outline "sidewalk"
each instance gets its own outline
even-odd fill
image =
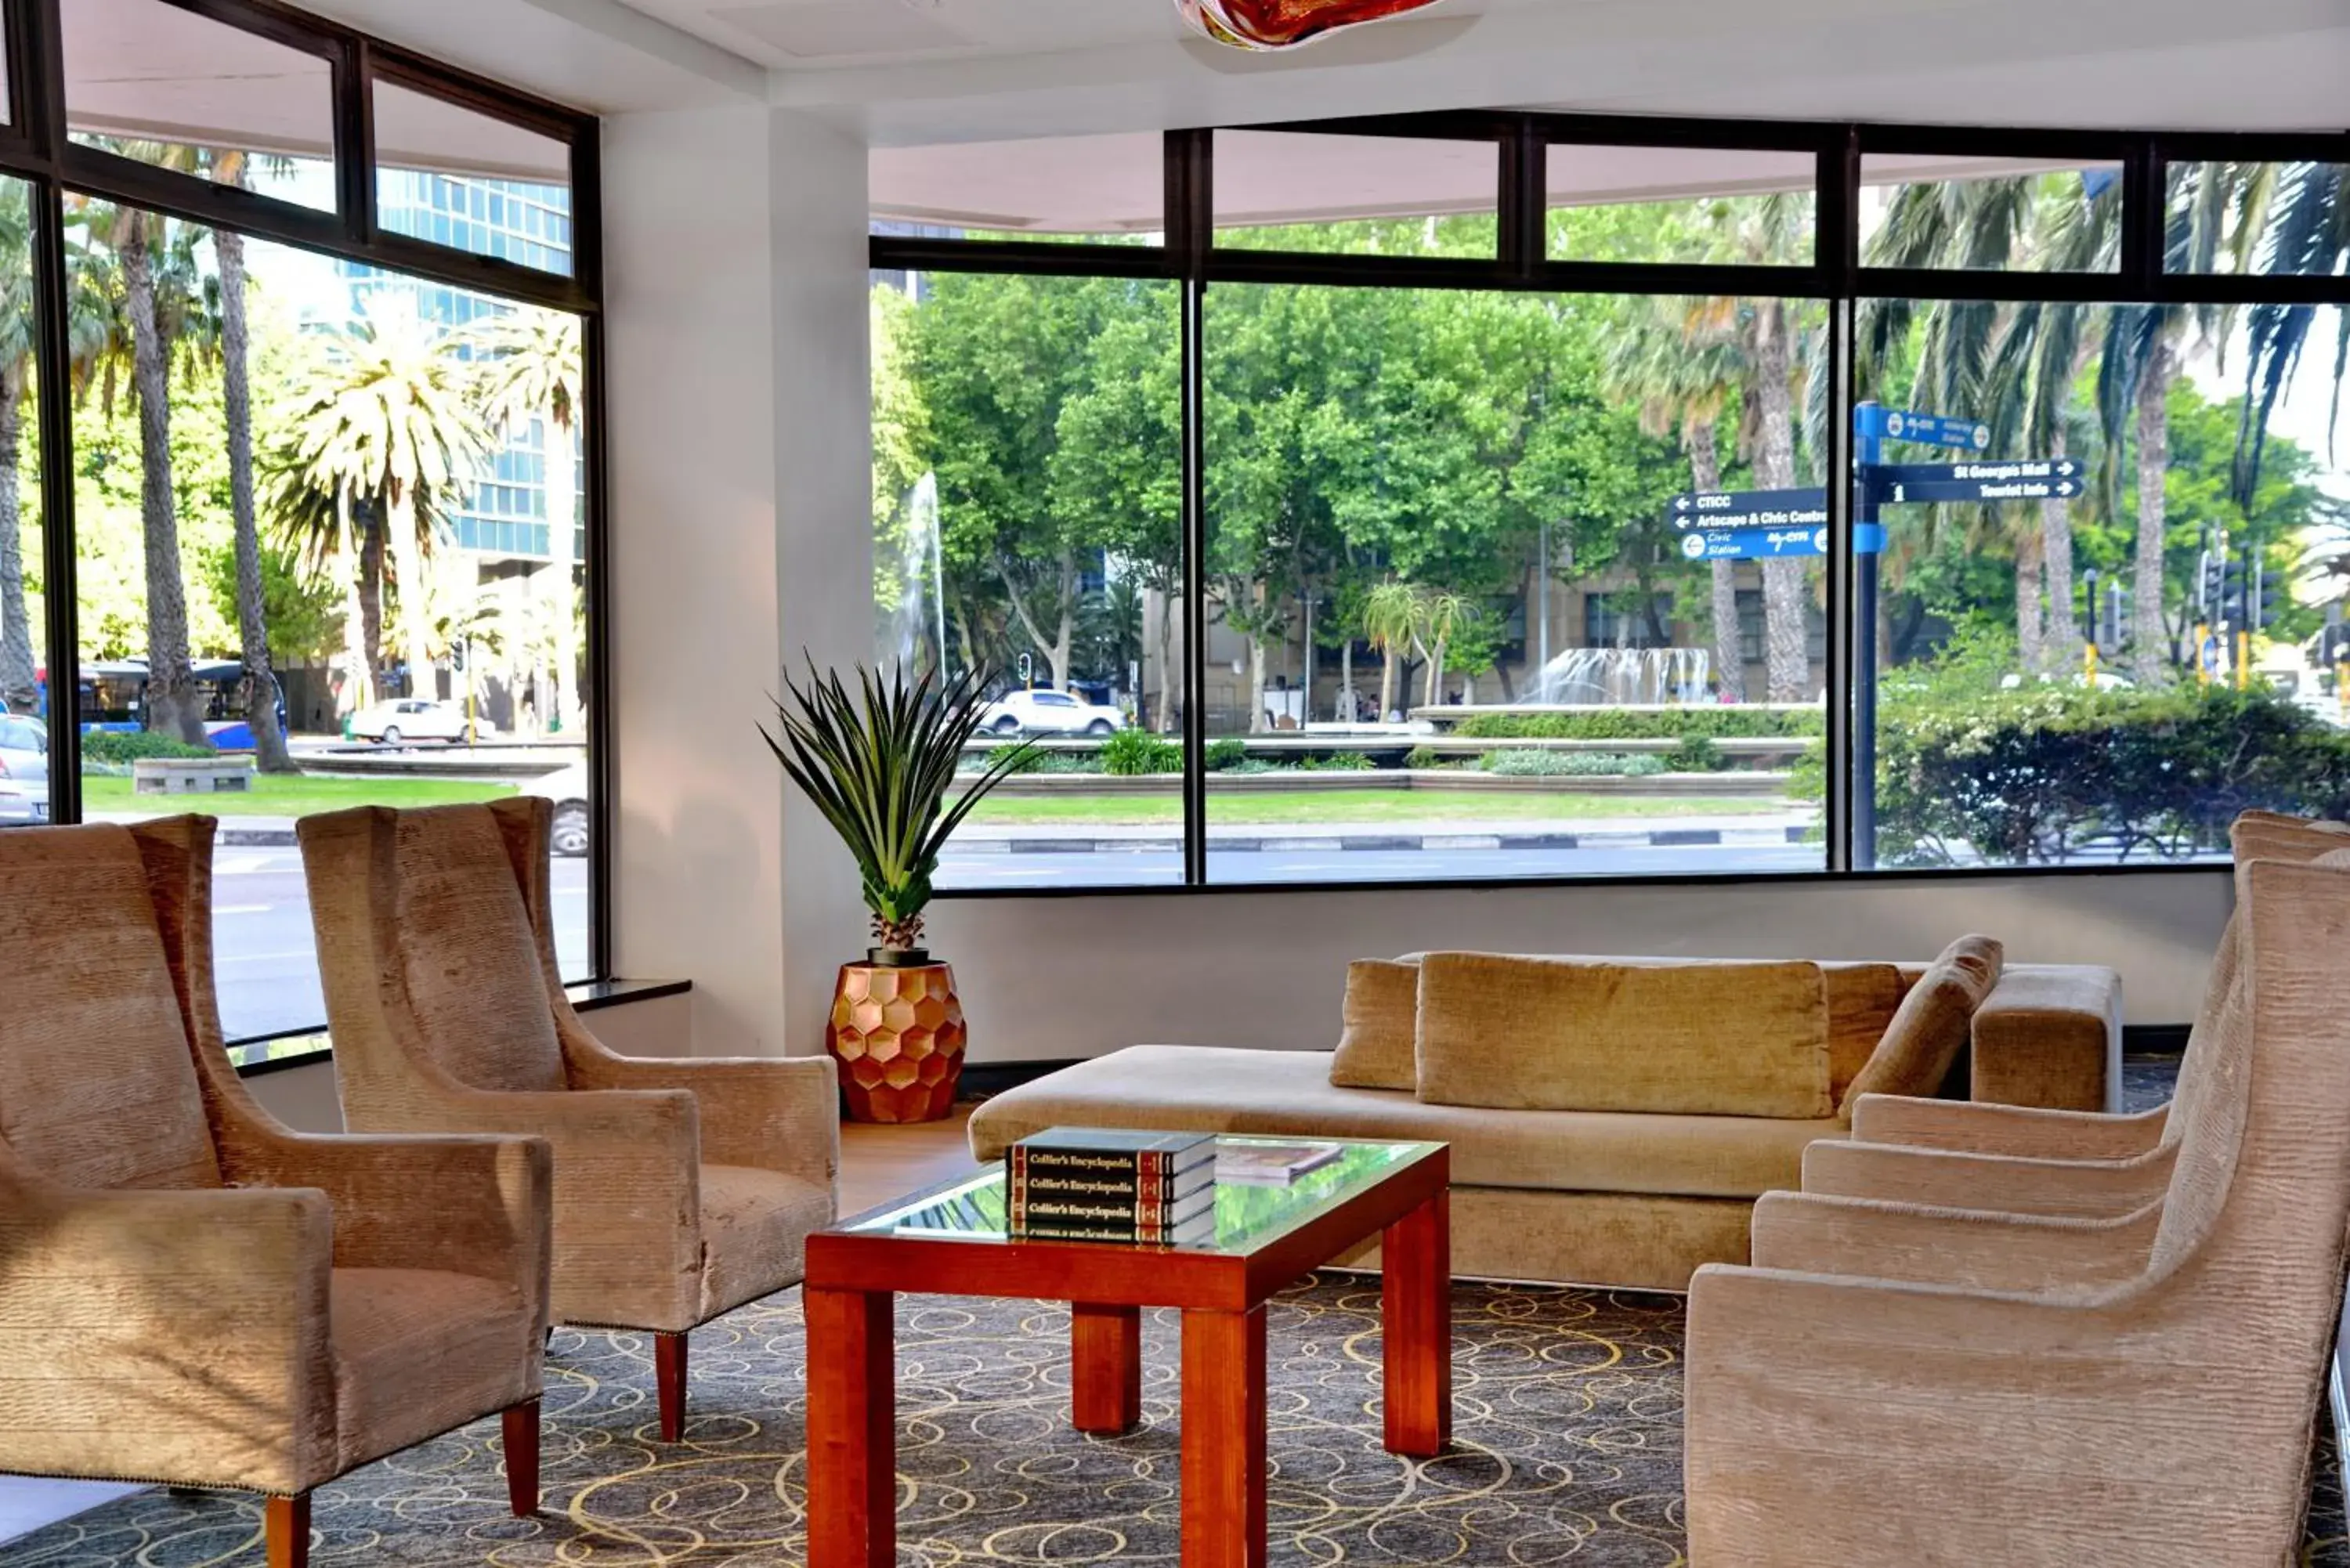
[[[1592,818],[1567,823],[1458,821],[1370,825],[1336,823],[1209,827],[1209,848],[1228,852],[1558,850],[1680,846],[1773,846],[1801,843],[1818,822],[1814,814],[1793,813],[1667,818]],[[1172,826],[964,825],[953,836],[949,852],[969,854],[1180,853],[1182,836]],[[216,843],[224,847],[291,847],[296,845],[295,818],[255,815],[222,815]],[[130,823],[169,813],[92,813],[87,820]]]

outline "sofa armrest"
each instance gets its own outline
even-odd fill
[[[1752,1262],[1758,1268],[1950,1285],[1971,1289],[2027,1292],[2123,1282],[2143,1271],[2160,1217],[2157,1203],[2119,1220],[2094,1220],[2000,1214],[1803,1193],[1770,1192],[1759,1199],[1752,1221]]]
[[[0,1156],[0,1336],[10,1345],[10,1418],[0,1426],[0,1469],[56,1476],[122,1477],[292,1495],[337,1473],[335,1395],[328,1346],[333,1216],[326,1195],[310,1189],[82,1190],[45,1181]]]
[[[1811,1143],[1803,1153],[1803,1191],[1947,1209],[2064,1218],[2119,1219],[2163,1197],[2168,1189],[2173,1154],[2166,1149],[2127,1161],[2044,1160],[1824,1139]]]
[[[247,1137],[228,1172],[240,1184],[321,1189],[333,1203],[335,1266],[438,1270],[480,1277],[508,1285],[525,1301],[545,1301],[549,1263],[553,1168],[551,1145],[538,1137],[506,1136],[349,1135],[328,1136],[282,1133],[266,1139]]]
[[[1852,1141],[2033,1158],[2072,1159],[2126,1159],[2147,1154],[2159,1145],[2168,1115],[2168,1106],[2136,1115],[2112,1116],[2101,1113],[2055,1110],[1996,1104],[1869,1094],[1854,1102]]]
[[[830,1057],[764,1058],[641,1058],[615,1054],[582,1029],[562,1031],[567,1070],[576,1090],[664,1090],[691,1092],[698,1102],[702,1158],[709,1162],[754,1167],[792,1175],[828,1189],[835,1185],[838,1162],[838,1094],[836,1064]]]
[[[2122,999],[2119,974],[2102,966],[2014,965],[2005,969],[1996,987],[1977,1010],[1971,1026],[1970,1097],[1975,1101],[2112,1114],[2121,1111]]]

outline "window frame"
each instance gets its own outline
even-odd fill
[[[0,0],[11,117],[0,128],[0,175],[26,184],[31,213],[36,397],[31,425],[38,441],[46,614],[40,653],[52,673],[78,668],[78,604],[67,321],[68,263],[64,242],[64,200],[68,191],[401,275],[573,314],[582,322],[581,503],[586,540],[586,702],[593,854],[588,863],[589,982],[611,978],[611,835],[616,773],[609,721],[611,669],[603,290],[598,117],[501,84],[273,0],[154,0],[329,61],[334,119],[336,211],[308,209],[72,142],[68,133],[61,0]],[[380,230],[376,222],[371,83],[381,78],[564,142],[570,150],[573,273],[568,277]],[[47,723],[52,822],[81,822],[79,702],[50,701]],[[268,1062],[269,1070],[328,1057],[324,1048]],[[226,1042],[237,1047],[284,1036],[283,1033]]]
[[[1880,870],[1856,835],[1854,781],[1872,763],[1868,734],[1855,735],[1856,600],[1860,588],[1850,484],[1828,483],[1825,864],[1821,870],[1263,882],[1210,881],[1206,868],[1206,597],[1203,296],[1218,282],[1654,296],[1700,294],[1821,300],[1828,311],[1827,369],[1837,415],[1827,421],[1826,472],[1851,472],[1853,312],[1858,299],[1877,296],[1992,301],[2022,298],[2098,304],[2332,305],[2350,310],[2350,276],[2288,274],[2171,274],[2162,266],[2168,164],[2173,161],[2350,161],[2350,132],[2198,132],[1916,125],[1478,110],[1244,124],[1224,130],[1496,141],[1497,254],[1492,260],[1237,250],[1215,244],[1213,126],[1165,133],[1165,244],[1159,247],[868,235],[869,269],[1175,279],[1180,285],[1184,871],[1182,883],[938,889],[941,898],[1100,898],[1374,890],[1810,883],[1901,877],[1983,879],[2226,872],[2225,866],[2158,862]],[[1565,145],[1806,151],[1815,158],[1813,259],[1807,265],[1556,261],[1547,256],[1547,150]],[[2123,234],[2117,268],[2106,273],[1873,267],[1860,262],[1861,159],[1869,153],[2115,161],[2122,167]]]

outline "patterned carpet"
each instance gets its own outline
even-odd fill
[[[1287,1565],[1501,1563],[1512,1568],[1662,1568],[1680,1563],[1681,1308],[1678,1297],[1466,1283],[1456,1287],[1456,1445],[1443,1458],[1413,1463],[1380,1448],[1377,1281],[1330,1273],[1276,1302],[1269,1324],[1272,1560]],[[317,1494],[316,1564],[496,1564],[499,1568],[795,1564],[803,1561],[803,1337],[795,1292],[737,1312],[693,1335],[692,1420],[684,1445],[656,1441],[648,1351],[638,1336],[559,1331],[547,1371],[545,1513],[521,1521],[506,1513],[493,1420],[363,1469]],[[1177,1562],[1176,1328],[1171,1314],[1146,1319],[1145,1426],[1119,1439],[1089,1438],[1069,1430],[1066,1309],[1028,1303],[906,1297],[899,1305],[900,1561],[929,1567]],[[258,1505],[244,1498],[155,1490],[122,1500],[0,1549],[9,1568],[192,1568],[260,1563]],[[2321,1434],[2306,1563],[2350,1568],[2335,1455]]]

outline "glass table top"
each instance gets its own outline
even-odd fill
[[[1218,1149],[1331,1144],[1340,1150],[1336,1158],[1278,1185],[1218,1180],[1215,1197],[1216,1234],[1214,1243],[1153,1249],[1243,1254],[1351,1198],[1390,1173],[1443,1147],[1427,1142],[1382,1142],[1324,1138],[1219,1137]],[[843,1222],[835,1229],[846,1233],[1008,1244],[1006,1174],[1001,1163],[960,1181]],[[1081,1245],[1138,1245],[1131,1243],[1077,1242]]]

